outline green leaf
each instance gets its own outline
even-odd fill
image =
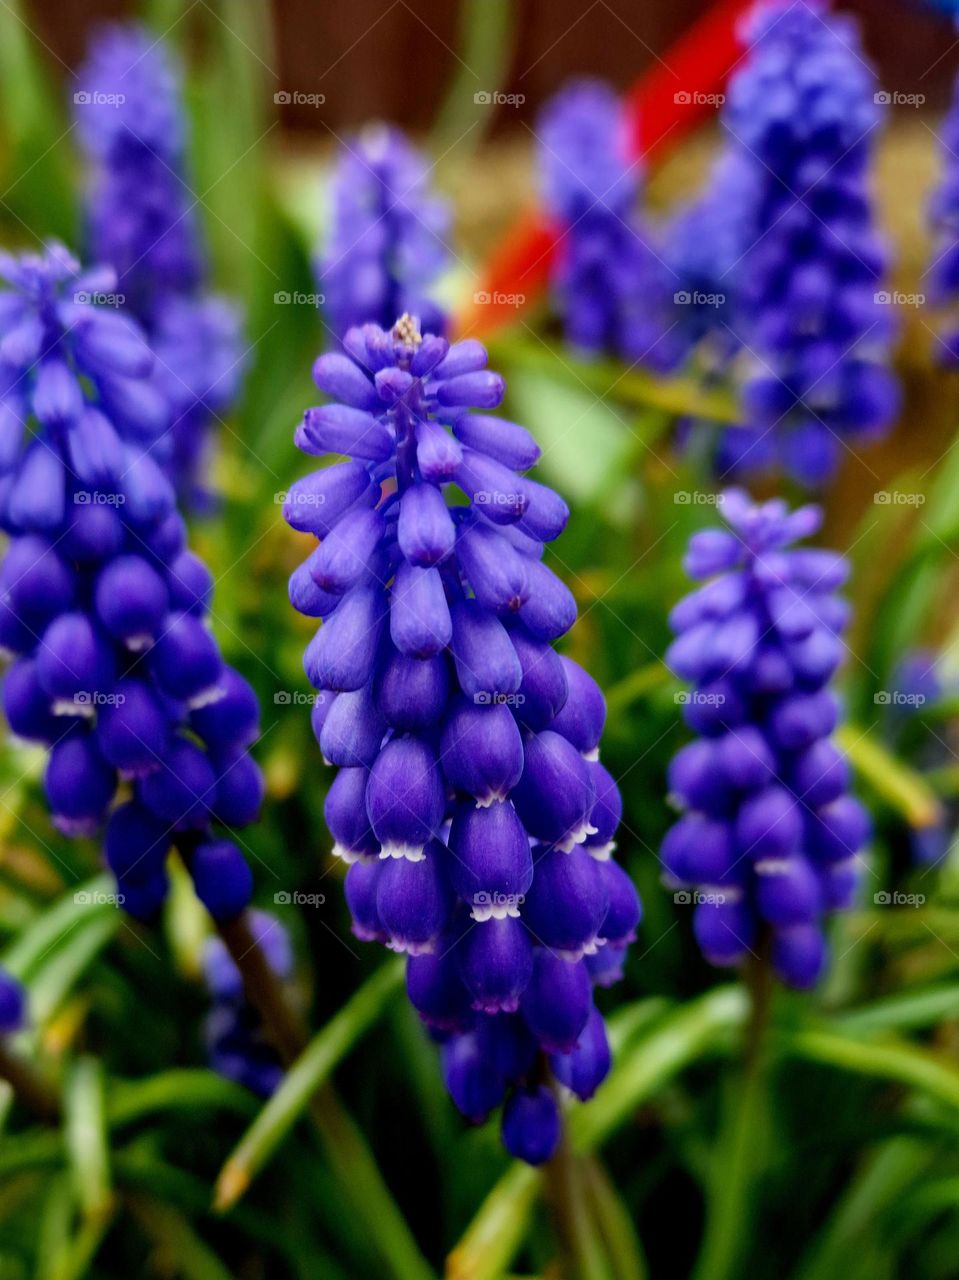
[[[81,926],[88,925],[99,917],[117,916],[116,908],[109,899],[115,888],[113,878],[106,873],[74,886],[51,907],[36,918],[7,949],[0,958],[0,963],[21,982],[28,982],[36,969],[65,941]]]
[[[65,1141],[74,1179],[76,1197],[85,1216],[92,1220],[101,1220],[110,1215],[112,1200],[102,1067],[96,1059],[85,1055],[77,1060],[69,1072],[64,1091]]]
[[[542,1175],[539,1170],[518,1162],[512,1164],[486,1197],[463,1236],[447,1258],[444,1280],[498,1280],[521,1245],[528,1220],[541,1188]]]
[[[225,1109],[247,1117],[256,1110],[256,1101],[248,1090],[205,1069],[174,1068],[140,1080],[112,1081],[107,1104],[107,1119],[111,1128],[120,1128],[166,1111],[191,1111],[202,1108]]]
[[[935,1055],[931,1051],[893,1040],[877,1042],[853,1038],[830,1030],[811,1030],[783,1036],[782,1047],[792,1055],[863,1076],[888,1080],[908,1088],[917,1089],[952,1108],[959,1108],[959,1072],[946,1058]]]
[[[404,965],[400,959],[381,967],[326,1024],[287,1072],[279,1087],[259,1113],[253,1124],[230,1155],[217,1179],[216,1204],[222,1210],[228,1208],[239,1198],[268,1161],[309,1105],[315,1093],[329,1078],[334,1069],[383,1012],[388,1000],[403,981]]]
[[[942,808],[934,792],[925,778],[889,751],[872,732],[852,723],[846,723],[836,730],[836,741],[863,780],[914,827],[921,828],[935,825],[943,819]]]

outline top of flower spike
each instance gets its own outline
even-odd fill
[[[771,163],[781,179],[781,163],[810,158],[807,153],[783,154],[786,136],[804,138],[806,145],[831,153],[855,150],[877,124],[882,113],[875,98],[876,74],[856,52],[859,42],[855,20],[831,14],[819,0],[770,0],[757,6],[744,20],[743,41],[749,51],[748,62],[731,78],[723,124],[764,162]]]
[[[316,263],[316,277],[325,295],[325,308],[338,338],[353,326],[373,322],[387,328],[402,310],[416,310],[428,328],[438,330],[444,327],[442,310],[428,297],[429,289],[451,258],[446,241],[450,218],[448,205],[428,189],[429,167],[425,159],[397,128],[374,124],[340,151],[332,182],[332,215],[329,236]]]
[[[686,573],[694,579],[701,579],[726,570],[747,567],[766,554],[780,550],[815,533],[822,524],[822,509],[813,503],[792,511],[783,499],[772,499],[764,503],[754,503],[745,491],[738,488],[730,488],[718,496],[718,511],[730,532],[710,528],[692,535],[684,562]]]
[[[544,109],[539,126],[546,203],[560,216],[571,220],[587,215],[592,207],[626,216],[636,195],[641,175],[641,166],[629,162],[627,147],[628,134],[619,98],[611,88],[600,81],[585,79],[572,83],[559,92]]]
[[[78,72],[79,90],[74,94],[75,113],[81,138],[87,150],[106,159],[129,148],[145,148],[167,161],[179,159],[185,146],[185,129],[179,104],[180,76],[163,43],[142,26],[117,24],[105,26],[96,31],[89,56]]]

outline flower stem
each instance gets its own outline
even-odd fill
[[[563,1280],[613,1280],[586,1191],[585,1176],[581,1158],[575,1155],[570,1144],[567,1128],[564,1122],[558,1148],[544,1169],[546,1195],[557,1237],[562,1249],[560,1272]],[[559,1091],[555,1082],[550,1079],[549,1083],[555,1094]]]
[[[308,1107],[327,1159],[341,1183],[355,1213],[365,1219],[371,1238],[377,1242],[385,1270],[400,1280],[432,1280],[433,1271],[423,1257],[400,1210],[392,1196],[361,1133],[340,1102],[331,1085],[325,1084],[313,1093]],[[288,1068],[308,1045],[307,1028],[266,959],[253,932],[247,912],[231,921],[217,923],[217,930],[242,978],[247,998],[260,1015],[266,1032]],[[233,1204],[246,1189],[241,1185],[218,1189]]]
[[[694,1276],[696,1280],[728,1280],[739,1273],[740,1252],[743,1241],[749,1239],[749,1223],[753,1202],[751,1193],[762,1137],[765,1045],[770,1019],[773,978],[768,958],[768,948],[764,945],[757,954],[751,955],[744,969],[743,978],[750,995],[750,1015],[745,1031],[740,1077],[730,1103],[713,1162],[715,1173],[710,1190],[705,1236]]]
[[[56,1120],[60,1113],[59,1095],[54,1086],[21,1056],[13,1051],[4,1043],[0,1041],[0,1077],[8,1082],[17,1098],[40,1118],[51,1122]]]

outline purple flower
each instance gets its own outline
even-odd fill
[[[858,29],[849,19],[831,17],[821,6],[796,0],[790,4],[765,4],[752,19],[747,60],[731,81],[722,119],[739,166],[752,167],[756,192],[745,232],[746,250],[736,269],[739,284],[732,327],[743,348],[736,367],[744,414],[743,427],[722,435],[718,463],[721,472],[754,470],[774,459],[804,484],[817,485],[831,477],[846,448],[877,437],[889,427],[898,409],[898,386],[888,364],[894,328],[888,294],[881,289],[888,255],[873,223],[867,170],[880,117],[875,78],[859,51]]]
[[[773,966],[783,982],[796,987],[812,986],[825,966],[824,915],[851,905],[858,852],[870,834],[867,814],[849,794],[849,766],[830,740],[838,712],[828,684],[840,660],[847,612],[836,592],[848,575],[847,561],[833,552],[791,546],[817,530],[822,513],[811,505],[791,512],[781,499],[754,506],[740,489],[725,492],[720,509],[727,528],[694,534],[685,561],[690,576],[705,583],[674,608],[670,621],[677,636],[665,658],[676,674],[694,686],[684,702],[684,719],[700,737],[681,749],[670,766],[668,789],[683,815],[666,835],[661,854],[666,881],[677,889],[695,888],[694,932],[707,959],[718,965],[739,964],[770,936]]]
[[[21,984],[6,970],[0,968],[0,1036],[13,1035],[25,1026],[27,1018],[27,1003],[26,994]]]
[[[420,317],[425,330],[441,330],[444,326],[443,313],[431,295],[437,278],[448,266],[451,255],[446,243],[450,220],[448,205],[429,190],[430,166],[398,129],[376,124],[341,148],[331,186],[331,229],[316,267],[318,284],[325,297],[325,307],[332,330],[340,338],[355,325],[374,323],[388,330],[397,316],[407,311]]]
[[[444,1038],[444,1076],[453,1099],[468,1118],[479,1122],[505,1099],[503,1138],[510,1150],[534,1162],[547,1158],[558,1137],[558,1112],[535,1075],[542,1052],[554,1055],[554,1072],[582,1097],[597,1086],[608,1066],[589,961],[608,948],[614,959],[599,970],[595,983],[613,981],[640,919],[639,901],[628,877],[609,861],[622,806],[614,782],[596,758],[606,712],[602,694],[587,673],[551,648],[576,617],[571,594],[542,560],[543,546],[561,533],[569,512],[560,497],[526,475],[539,453],[524,428],[492,415],[505,390],[477,341],[450,344],[404,315],[388,332],[370,324],[345,333],[344,352],[321,356],[314,367],[315,382],[335,403],[307,411],[296,440],[311,455],[332,451],[349,456],[293,484],[285,513],[290,524],[320,541],[290,582],[293,605],[322,622],[304,657],[307,675],[320,691],[312,722],[325,760],[340,767],[324,806],[334,852],[350,864],[345,886],[357,936],[408,953],[408,993],[424,1022]]]
[[[145,918],[154,915],[166,895],[165,858],[175,842],[191,865],[198,894],[218,920],[243,910],[251,892],[251,874],[236,845],[215,830],[242,826],[255,818],[263,790],[259,770],[247,752],[257,733],[257,701],[246,681],[225,665],[207,621],[210,575],[185,546],[185,528],[169,482],[151,454],[163,444],[166,421],[153,400],[153,356],[138,326],[123,314],[84,299],[116,285],[110,271],[83,272],[60,245],[51,245],[43,254],[0,257],[0,274],[10,287],[0,293],[0,422],[7,446],[0,489],[0,523],[10,542],[0,570],[0,644],[11,662],[2,682],[3,707],[14,733],[50,749],[44,785],[54,823],[68,835],[95,835],[105,828],[104,851],[128,912]],[[119,783],[128,783],[129,797],[116,804]]]
[[[952,366],[959,362],[959,325],[956,312],[959,299],[959,244],[956,233],[959,222],[959,164],[955,158],[959,149],[959,76],[954,83],[952,104],[941,124],[939,134],[942,175],[930,201],[929,218],[935,239],[932,260],[927,269],[934,303],[946,309],[946,319],[937,350],[941,359]]]
[[[568,85],[544,108],[538,127],[540,175],[546,210],[562,229],[558,263],[552,284],[556,308],[569,343],[589,354],[613,352],[632,362],[643,361],[664,369],[673,365],[681,352],[669,330],[673,322],[668,304],[675,289],[672,271],[659,257],[651,229],[642,223],[636,210],[642,175],[638,161],[628,161],[625,122],[616,93],[600,81],[583,80]]]
[[[213,937],[207,941],[204,959],[204,971],[212,1005],[204,1024],[204,1038],[210,1067],[222,1076],[244,1086],[261,1097],[270,1097],[283,1075],[283,1066],[277,1053],[265,1036],[259,1016],[246,1000],[241,976],[221,939]],[[266,912],[252,911],[249,924],[269,966],[281,981],[290,981],[293,971],[293,956],[287,931],[276,918]]]
[[[74,95],[74,118],[90,170],[87,203],[87,238],[93,259],[113,265],[118,277],[117,304],[128,307],[146,330],[156,356],[153,386],[167,403],[172,431],[166,459],[180,491],[192,503],[203,497],[199,484],[210,426],[237,396],[245,361],[239,315],[233,304],[205,292],[206,258],[196,212],[198,201],[190,186],[186,160],[187,133],[179,71],[162,42],[137,25],[102,27],[78,76],[79,89]]]

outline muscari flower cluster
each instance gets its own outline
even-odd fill
[[[198,201],[186,182],[186,130],[178,72],[162,44],[138,25],[105,27],[95,38],[89,57],[79,72],[73,106],[78,134],[91,168],[86,214],[91,259],[112,265],[118,276],[117,293],[144,328],[156,356],[153,378],[171,405],[171,429],[161,447],[182,496],[194,503],[202,498],[201,477],[213,419],[227,410],[238,394],[244,364],[239,313],[233,305],[205,290],[206,263],[196,212]]]
[[[744,471],[767,462],[770,443],[782,465],[802,483],[815,485],[831,477],[845,444],[859,444],[885,431],[899,406],[897,384],[887,362],[894,328],[889,297],[882,289],[887,254],[873,224],[867,169],[880,116],[873,74],[862,57],[857,26],[848,19],[830,16],[816,0],[764,4],[750,20],[748,61],[731,80],[722,121],[741,157],[754,166],[761,188],[750,233],[751,248],[740,268],[742,284],[737,324],[744,348],[741,375],[745,432],[726,440],[725,467]]]
[[[663,316],[674,292],[672,274],[653,248],[651,230],[641,222],[636,208],[641,182],[640,165],[627,159],[626,131],[620,103],[614,92],[601,82],[588,80],[573,83],[553,98],[542,113],[538,124],[539,162],[545,207],[563,231],[552,285],[556,307],[569,343],[589,354],[608,352],[663,368],[672,367],[681,353]]]
[[[691,578],[706,581],[672,610],[671,625],[677,636],[665,658],[674,672],[694,685],[684,705],[684,719],[699,737],[676,754],[669,770],[669,793],[685,811],[668,833],[661,850],[665,878],[673,887],[692,886],[698,891],[693,928],[704,955],[715,965],[736,965],[769,944],[772,967],[784,982],[799,989],[814,984],[825,964],[824,915],[850,906],[856,883],[857,855],[869,833],[866,811],[849,793],[848,763],[830,739],[839,711],[828,684],[840,661],[847,607],[836,593],[847,577],[848,565],[841,555],[825,550],[790,546],[819,528],[821,510],[810,505],[791,512],[781,499],[754,506],[742,490],[726,491],[720,509],[727,528],[697,532],[690,541],[685,566]]]
[[[595,681],[551,646],[575,621],[574,598],[542,560],[543,545],[563,531],[569,510],[556,493],[523,475],[538,460],[538,448],[526,429],[492,414],[505,388],[475,340],[450,344],[404,315],[389,332],[368,324],[345,335],[345,353],[326,354],[315,362],[314,380],[335,403],[308,410],[295,438],[305,453],[350,456],[295,483],[284,514],[292,526],[321,540],[289,584],[294,608],[323,620],[304,657],[307,676],[318,691],[312,722],[324,757],[338,768],[324,810],[336,853],[350,864],[345,887],[356,935],[407,953],[410,1000],[442,1045],[446,1084],[457,1106],[479,1122],[505,1100],[502,1136],[510,1152],[534,1163],[549,1157],[559,1137],[559,1116],[547,1069],[578,1096],[589,1097],[609,1067],[609,1050],[592,987],[616,981],[639,919],[639,901],[630,880],[610,856],[622,806],[616,784],[597,756],[606,707]],[[450,506],[456,489],[469,501]]]
[[[94,836],[106,820],[105,853],[127,911],[141,919],[154,915],[166,893],[165,856],[175,842],[189,862],[198,895],[216,918],[228,918],[247,905],[251,873],[235,843],[214,833],[212,823],[238,827],[255,819],[262,795],[262,778],[247,749],[257,735],[258,709],[253,691],[237,672],[226,666],[206,622],[212,581],[206,566],[190,552],[170,481],[151,455],[168,426],[168,406],[151,379],[153,357],[137,325],[117,310],[81,301],[116,287],[109,269],[84,273],[61,245],[49,245],[42,254],[0,255],[0,276],[9,286],[0,295],[0,526],[10,541],[0,569],[0,648],[13,659],[2,681],[2,705],[13,733],[50,749],[44,783],[53,821],[66,835]]]
[[[263,1098],[274,1092],[283,1074],[283,1066],[275,1049],[265,1035],[260,1017],[246,999],[242,977],[222,940],[212,936],[206,943],[204,959],[204,976],[213,1003],[204,1025],[204,1035],[210,1067],[217,1073],[242,1085]],[[273,916],[265,912],[251,911],[250,925],[269,967],[282,982],[292,977],[294,962],[289,937],[283,925]]]
[[[430,192],[428,163],[397,128],[375,124],[341,149],[331,184],[331,225],[325,249],[316,264],[316,275],[331,329],[340,338],[353,326],[372,322],[388,329],[399,315],[408,312],[418,315],[426,330],[442,331],[445,326],[443,313],[429,293],[452,256],[446,244],[451,216],[446,202]]]
[[[959,364],[959,160],[959,77],[954,83],[952,104],[942,123],[940,133],[941,145],[942,175],[931,201],[929,215],[934,237],[933,259],[927,271],[931,284],[931,293],[936,304],[947,309],[947,317],[938,347],[939,357],[949,365]]]

